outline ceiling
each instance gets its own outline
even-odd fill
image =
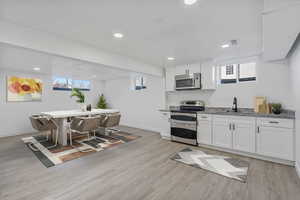
[[[0,43],[0,70],[3,69],[19,73],[21,72],[30,74],[34,73],[39,74],[44,74],[54,76],[59,76],[82,80],[89,80],[93,79],[98,80],[108,80],[115,79],[123,77],[129,77],[133,72],[117,69],[109,67],[102,65],[85,62],[73,59],[56,56],[43,53],[27,49]],[[34,68],[40,68],[40,71],[35,71]]]
[[[130,57],[153,65],[162,66],[188,63],[215,58],[224,58],[255,55],[262,52],[262,22],[263,0],[199,0],[194,6],[187,6],[183,4],[183,0],[87,0],[28,0],[24,1],[16,0],[0,0],[0,19],[50,33],[90,45],[106,51]],[[221,49],[220,44],[233,39],[238,40],[238,46],[230,49]],[[124,34],[124,38],[120,40],[112,37],[113,32],[120,32]],[[168,62],[165,57],[175,57],[176,61]]]

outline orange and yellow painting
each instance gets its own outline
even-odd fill
[[[7,101],[13,102],[34,101],[41,101],[43,85],[41,80],[40,79],[32,78],[22,78],[14,76],[11,76],[7,77]]]

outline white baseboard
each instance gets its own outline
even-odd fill
[[[295,163],[295,167],[297,174],[300,180],[300,165],[299,161]]]

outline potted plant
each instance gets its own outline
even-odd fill
[[[71,98],[73,97],[77,97],[77,98],[76,102],[79,103],[80,107],[82,111],[86,111],[86,106],[84,105],[85,101],[85,96],[82,91],[79,91],[81,90],[77,88],[73,88],[71,94]]]
[[[101,94],[99,98],[99,100],[97,104],[97,108],[102,109],[106,109],[107,107],[107,106],[106,100],[103,94]]]
[[[282,105],[279,103],[272,103],[271,105],[272,109],[272,112],[275,114],[280,114],[282,110]]]

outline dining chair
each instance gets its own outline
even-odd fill
[[[119,113],[113,113],[111,114],[107,114],[104,119],[104,120],[101,121],[100,126],[100,127],[104,128],[104,131],[105,135],[110,135],[111,133],[121,131],[117,129],[114,128],[117,127],[119,125],[121,117],[121,114]]]
[[[41,115],[33,115],[29,117],[33,128],[39,132],[46,133],[46,139],[44,140],[39,140],[39,142],[44,142],[49,141],[49,132],[50,134],[51,139],[53,139],[54,133],[55,131],[54,145],[46,147],[48,149],[50,149],[56,147],[58,143],[58,126],[54,120],[54,119],[47,117],[49,116]],[[31,143],[31,147],[34,151],[38,151],[38,149],[34,148]],[[43,135],[42,133],[41,135]]]
[[[73,141],[72,137],[73,133],[82,134],[87,135],[87,140],[89,140],[91,139],[90,135],[91,131],[94,135],[95,136],[97,128],[99,127],[99,116],[88,116],[86,117],[74,117],[70,124],[70,130],[69,135],[70,145],[75,148],[78,148],[74,146],[73,145]],[[83,151],[81,152],[85,152],[87,151]]]

